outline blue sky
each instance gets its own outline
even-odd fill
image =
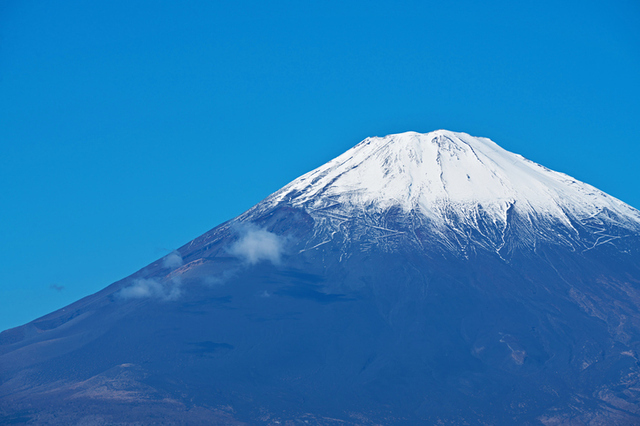
[[[366,137],[412,130],[425,132],[441,128],[489,137],[506,148],[596,186],[638,208],[640,203],[638,158],[640,153],[640,3],[634,1],[346,2],[245,2],[111,1],[107,2],[6,0],[0,3],[0,233],[1,239],[0,330],[20,325],[102,288],[130,274],[222,222],[236,216],[294,178],[326,162]]]

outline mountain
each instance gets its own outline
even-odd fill
[[[75,424],[492,424],[639,424],[640,416],[640,212],[589,185],[506,151],[488,139],[441,130],[425,134],[407,133],[367,139],[334,160],[297,179],[235,219],[222,224],[138,272],[54,313],[0,334],[0,423]]]

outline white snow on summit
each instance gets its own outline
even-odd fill
[[[608,211],[623,219],[626,228],[637,228],[640,223],[640,213],[623,202],[565,174],[550,170],[523,157],[505,150],[489,139],[443,130],[439,130],[425,134],[411,132],[368,138],[335,159],[297,179],[267,199],[271,204],[286,201],[292,205],[312,209],[326,208],[329,204],[339,204],[345,212],[361,210],[383,210],[397,205],[405,211],[418,211],[436,221],[446,221],[446,212],[452,209],[463,212],[480,208],[497,221],[506,221],[506,211],[512,208],[524,217],[553,218],[571,227],[570,217],[578,220],[587,219]]]

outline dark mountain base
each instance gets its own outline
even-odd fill
[[[174,271],[157,262],[137,274],[71,306],[26,325],[0,334],[0,424],[328,424],[640,424],[640,313],[638,239],[626,239],[623,257],[619,246],[603,245],[581,253],[562,246],[540,245],[532,250],[510,250],[509,257],[478,248],[465,258],[448,254],[424,239],[417,242],[399,234],[383,251],[366,239],[353,243],[347,256],[337,239],[312,249],[306,248],[314,224],[304,212],[285,208],[262,215],[256,225],[288,238],[287,252],[280,261],[247,263],[231,255],[228,248],[239,237],[225,224],[180,250],[186,264]],[[180,298],[157,297],[123,298],[121,291],[142,278],[170,284],[180,275]]]

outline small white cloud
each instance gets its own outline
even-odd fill
[[[141,298],[155,298],[167,301],[176,300],[181,294],[181,281],[179,277],[175,277],[170,280],[165,282],[160,282],[155,279],[136,279],[133,284],[120,290],[118,293],[119,297],[124,299]]]
[[[229,253],[238,257],[250,264],[255,264],[261,261],[269,261],[275,264],[279,264],[283,253],[284,243],[283,239],[275,234],[251,224],[247,225],[242,225],[237,228],[240,237],[229,249]]]
[[[173,251],[173,252],[169,254],[163,258],[163,267],[173,269],[177,268],[183,265],[183,260],[179,252],[177,251]]]

